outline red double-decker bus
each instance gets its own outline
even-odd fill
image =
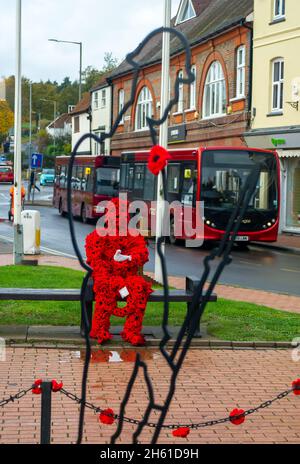
[[[244,147],[206,147],[208,148],[170,150],[171,159],[168,164],[167,177],[168,194],[170,202],[176,201],[193,209],[192,216],[196,216],[196,208],[197,202],[204,202],[204,241],[218,241],[222,238],[231,215],[239,199],[240,193],[254,165],[260,162],[261,168],[259,181],[242,221],[236,242],[242,246],[252,241],[275,242],[278,236],[280,205],[280,167],[278,155],[275,151],[269,151]],[[128,194],[129,201],[142,200],[149,203],[156,200],[157,181],[147,168],[149,152],[128,152],[122,154],[121,169],[120,191]],[[181,236],[175,235],[174,220],[171,215],[170,220],[170,242],[174,243],[179,239],[191,239],[184,235],[184,230]]]
[[[119,191],[120,165],[120,159],[115,157],[97,156],[76,156],[72,174],[72,212],[73,216],[81,218],[84,223],[100,217],[103,212],[98,206],[100,202],[109,200],[114,197],[118,197]],[[56,157],[54,194],[53,201],[54,206],[58,209],[61,215],[67,214],[67,188],[68,168],[70,157],[66,156]]]

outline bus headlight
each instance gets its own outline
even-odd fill
[[[267,224],[268,227],[272,227],[272,223],[270,222],[268,223]]]

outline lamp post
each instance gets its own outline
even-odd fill
[[[79,79],[79,101],[81,100],[82,96],[82,52],[83,46],[82,42],[71,41],[54,39],[49,39],[47,40],[51,42],[62,43],[79,45],[80,49],[80,60]]]
[[[169,97],[169,87],[170,55],[170,33],[164,33],[163,36],[162,61],[161,90],[161,104],[160,111],[162,117],[167,106]],[[162,234],[163,221],[164,215],[164,206],[163,187],[162,174],[160,173],[158,177],[157,188],[156,224],[156,245],[157,245],[158,239]],[[168,118],[161,126],[160,131],[159,142],[162,147],[168,148]],[[157,246],[156,246],[155,261],[155,280],[161,284],[163,279],[161,264]],[[171,0],[165,0],[164,5],[164,27],[170,27],[171,23]],[[164,244],[163,246],[163,253],[165,253]]]
[[[15,122],[14,137],[15,141],[14,146],[14,248],[13,252],[15,265],[19,265],[22,263],[23,255],[23,230],[21,222],[22,198],[22,154],[21,125],[22,103],[22,69],[21,71],[22,57],[21,49],[22,43],[22,0],[16,0],[16,64],[15,87]]]

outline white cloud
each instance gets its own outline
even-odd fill
[[[163,18],[163,0],[142,1],[138,0],[37,0],[23,0],[23,75],[35,81],[48,79],[60,81],[67,75],[76,80],[78,76],[79,64],[79,49],[75,45],[59,44],[48,42],[48,38],[57,38],[62,40],[83,41],[83,67],[90,65],[99,68],[103,65],[104,52],[111,52],[120,59],[124,58],[127,53],[135,48],[145,35],[155,27],[161,26]],[[15,1],[0,0],[1,22],[0,61],[0,76],[14,74],[15,66]],[[173,0],[173,11],[177,9],[179,0]]]

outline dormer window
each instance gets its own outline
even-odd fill
[[[196,15],[192,0],[183,0],[179,9],[176,24],[179,24],[187,21],[195,17],[196,17]]]

